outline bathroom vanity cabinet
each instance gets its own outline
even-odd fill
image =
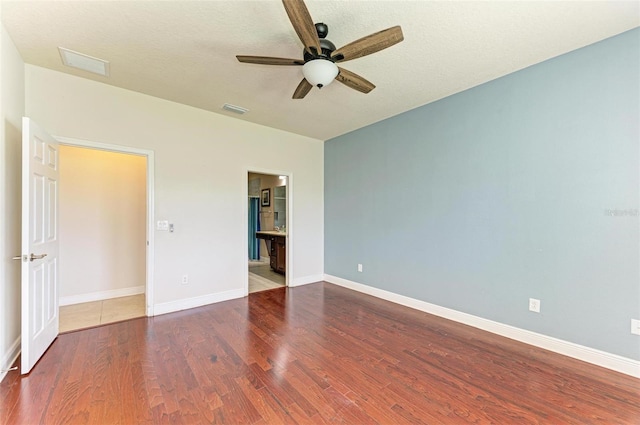
[[[285,275],[286,271],[286,233],[277,231],[260,231],[256,233],[256,237],[267,241],[268,250],[270,258],[270,267],[276,272]]]

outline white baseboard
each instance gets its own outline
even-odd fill
[[[268,257],[262,257],[261,255],[260,260],[260,261],[268,264],[270,263],[270,257],[266,256]]]
[[[640,361],[635,360],[555,338],[468,314],[376,288],[330,275],[324,275],[325,281],[379,298],[474,327],[541,348],[596,365],[632,376],[640,378]]]
[[[154,315],[158,315],[170,313],[215,303],[243,297],[245,296],[245,289],[237,289],[228,291],[201,296],[162,303],[154,305]]]
[[[295,287],[313,283],[320,282],[324,280],[325,280],[325,275],[319,274],[321,275],[315,275],[307,276],[296,278],[289,282],[289,287]]]
[[[102,291],[63,297],[59,297],[59,305],[63,306],[109,299],[141,294],[145,294],[145,286],[138,286],[125,288]]]
[[[21,351],[21,336],[18,336],[7,352],[3,354],[0,360],[0,370],[8,370],[14,363],[18,357]],[[0,372],[0,383],[6,376],[8,372]]]

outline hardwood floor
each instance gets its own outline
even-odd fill
[[[288,424],[344,423],[349,424],[487,424],[638,424],[640,420],[640,380],[326,283],[258,292],[244,298],[151,318],[142,318],[60,335],[27,378],[12,371],[0,385],[0,422],[7,424],[159,424],[163,423]]]

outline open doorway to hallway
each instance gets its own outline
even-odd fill
[[[248,266],[248,293],[283,287],[287,285],[286,269],[288,225],[287,202],[288,193],[287,176],[256,173],[248,172],[248,233],[249,237]]]
[[[60,312],[59,332],[65,332],[145,316],[147,228],[147,160],[146,156],[66,145],[60,145],[59,231],[60,235],[60,281],[59,296]]]

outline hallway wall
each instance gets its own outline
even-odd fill
[[[60,218],[60,305],[65,305],[135,294],[144,292],[146,268],[146,158],[142,156],[60,145],[60,201],[59,210]]]

